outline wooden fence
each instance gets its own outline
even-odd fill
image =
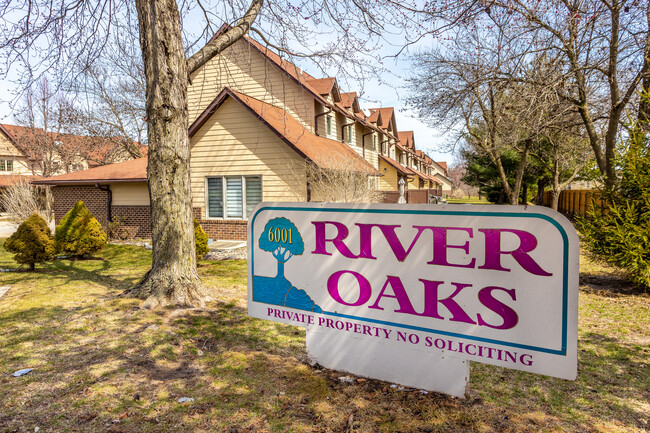
[[[584,215],[591,209],[593,202],[598,206],[600,202],[599,194],[598,190],[562,190],[559,196],[558,207],[558,211],[567,215]],[[543,198],[543,205],[549,207],[551,206],[551,191],[545,191]]]
[[[408,189],[405,193],[405,198],[409,204],[429,204],[429,197],[442,195],[441,189]],[[384,191],[383,196],[382,203],[397,203],[399,198],[399,191]]]

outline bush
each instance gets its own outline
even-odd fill
[[[24,264],[29,264],[31,270],[35,270],[35,264],[44,262],[50,260],[55,252],[55,243],[52,238],[50,230],[44,219],[35,213],[20,224],[16,232],[9,237],[4,244],[4,247],[7,251],[15,253],[14,259],[17,263]]]
[[[650,289],[650,138],[638,128],[633,130],[628,139],[627,148],[621,160],[622,174],[619,187],[612,191],[601,191],[602,202],[600,206],[594,205],[586,217],[578,219],[578,228],[584,236],[584,243],[591,252],[609,262],[626,270],[634,282]]]
[[[57,251],[69,253],[76,256],[90,254],[101,249],[107,243],[107,235],[102,229],[100,224],[80,199],[64,217],[56,227],[55,236]]]
[[[197,261],[201,259],[206,254],[209,252],[208,243],[208,236],[196,219],[194,217],[194,227],[196,250],[196,255]]]
[[[15,184],[8,186],[0,196],[0,209],[7,213],[12,223],[19,224],[31,217],[32,214],[37,214],[48,222],[51,220],[51,195],[49,192],[49,187],[36,186],[32,185],[26,180],[20,180]]]

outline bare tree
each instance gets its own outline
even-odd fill
[[[293,56],[320,59],[325,66],[337,65],[339,70],[364,75],[378,67],[372,51],[384,43],[393,44],[396,37],[400,46],[414,44],[425,34],[439,30],[435,17],[448,7],[431,4],[423,8],[414,7],[410,2],[376,2],[368,0],[307,0],[298,4],[285,0],[266,3],[262,0],[232,0],[180,5],[173,0],[136,0],[135,5],[125,2],[53,0],[34,0],[18,3],[0,0],[0,27],[6,30],[0,45],[7,71],[15,64],[27,64],[22,79],[29,80],[44,69],[53,67],[66,79],[73,79],[81,73],[78,64],[91,65],[100,57],[122,24],[137,16],[146,85],[146,107],[149,167],[148,172],[152,217],[153,258],[152,267],[145,277],[131,292],[136,296],[148,297],[151,305],[170,303],[200,306],[208,296],[200,281],[196,269],[190,200],[187,88],[191,73],[251,30],[268,45]],[[188,25],[183,35],[183,17],[188,11],[200,14],[203,24],[193,39]],[[228,29],[214,38],[215,32],[223,24],[228,24]],[[198,40],[208,40],[208,44],[197,50]]]
[[[624,111],[636,97],[642,80],[647,82],[650,71],[650,2],[630,0],[495,0],[485,4],[485,12],[491,16],[506,15],[517,17],[516,25],[535,34],[540,48],[547,52],[549,57],[559,57],[563,59],[565,84],[558,89],[559,96],[571,103],[581,118],[596,161],[609,189],[616,183],[616,146],[619,139],[619,129]]]
[[[447,41],[430,50],[421,52],[414,57],[415,73],[409,82],[414,95],[408,99],[422,116],[434,124],[446,123],[451,129],[461,124],[465,126],[459,135],[476,150],[488,156],[497,169],[510,204],[517,204],[529,153],[535,141],[537,125],[534,113],[537,106],[542,103],[541,96],[528,93],[518,77],[533,68],[519,53],[523,51],[521,33],[512,30],[512,20],[508,16],[491,19],[495,31],[487,34],[477,27],[457,27]],[[501,160],[501,154],[508,149],[514,151],[520,156],[514,183],[510,182]]]
[[[312,192],[312,201],[321,201],[337,203],[376,203],[381,202],[383,195],[377,188],[375,176],[370,175],[365,171],[359,169],[358,162],[352,159],[330,156],[325,163],[327,170],[313,163],[306,163],[306,176]]]
[[[480,195],[477,187],[466,184],[463,180],[466,172],[466,162],[461,162],[451,165],[448,171],[449,178],[451,181],[451,187],[452,189],[451,194],[452,198],[462,198],[466,196],[469,198]]]
[[[63,95],[55,91],[54,87],[45,76],[26,91],[22,102],[15,114],[16,123],[22,127],[13,134],[21,148],[25,150],[29,158],[35,161],[39,172],[33,173],[47,177],[62,172],[68,172],[74,169],[75,164],[81,163],[81,153],[83,142],[79,140],[64,140],[65,135],[77,121],[73,104]]]
[[[46,196],[46,192],[49,187],[31,185],[28,181],[22,180],[17,183],[9,186],[0,196],[0,205],[9,216],[10,220],[17,225],[21,223],[35,213],[42,217],[47,222],[51,221],[52,217],[52,210],[49,202]]]
[[[146,143],[146,121],[145,98],[146,84],[136,25],[132,26],[123,26],[119,36],[113,35],[111,43],[107,45],[100,59],[83,67],[81,78],[66,82],[66,90],[77,95],[76,105],[79,121],[78,133],[85,135],[102,138],[112,142],[126,155],[133,159],[143,157],[142,143]]]

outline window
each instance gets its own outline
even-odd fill
[[[332,118],[329,114],[327,117],[326,115],[326,132],[329,137],[332,133]]]
[[[13,171],[13,160],[9,159],[0,159],[0,171],[7,171],[9,172]]]
[[[374,133],[372,136],[372,150],[376,151],[377,147],[377,137]]]
[[[244,219],[248,217],[255,206],[262,201],[262,190],[261,177],[241,176],[227,176],[223,177],[213,177],[207,178],[206,185],[206,212],[208,218],[227,218]]]
[[[354,143],[355,134],[354,133],[354,124],[346,126],[345,137],[345,141],[350,144]]]

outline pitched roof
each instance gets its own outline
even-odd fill
[[[0,187],[7,187],[19,183],[23,181],[29,182],[40,179],[40,176],[30,175],[24,175],[12,174],[10,175],[0,175]]]
[[[16,139],[16,135],[17,135],[22,131],[21,127],[15,125],[5,124],[0,124],[0,131],[5,135],[18,151],[22,153],[26,157],[30,158],[30,156],[26,150],[20,144]]]
[[[368,115],[367,121],[372,123],[376,123],[378,127],[382,123],[381,112],[378,110],[372,111],[371,109],[371,113],[369,117]]]
[[[249,44],[265,57],[293,79],[297,83],[302,86],[313,96],[316,101],[325,106],[333,109],[347,117],[358,121],[370,129],[377,129],[378,127],[367,121],[365,114],[362,111],[351,113],[343,107],[335,99],[335,104],[330,104],[319,92],[320,89],[313,88],[312,83],[317,79],[298,67],[294,64],[282,58],[276,53],[260,43],[245,34],[241,39]],[[231,27],[225,23],[215,34],[212,39],[216,38],[225,31]],[[200,67],[190,73],[191,75],[200,69]],[[381,132],[391,134],[393,134],[385,130]],[[322,80],[334,79],[336,78],[326,78]],[[337,94],[339,92],[337,84]]]
[[[326,96],[333,92],[335,102],[340,102],[341,98],[341,94],[339,93],[336,78],[332,77],[325,78],[315,79],[306,80],[306,83],[312,87],[318,94],[322,96]]]
[[[265,124],[278,136],[303,157],[326,169],[341,169],[341,163],[346,164],[351,163],[354,169],[374,175],[380,174],[376,169],[347,145],[338,141],[315,135],[285,111],[280,108],[240,93],[226,87],[222,91],[190,127],[189,133],[192,137],[201,127],[218,109],[229,96],[240,103]]]
[[[144,157],[123,162],[101,166],[89,169],[41,179],[33,182],[35,184],[49,184],[53,185],[62,184],[84,184],[128,182],[147,182],[147,158]]]
[[[87,136],[65,133],[48,132],[46,135],[42,128],[35,128],[6,124],[0,124],[0,131],[4,132],[16,147],[24,154],[32,159],[37,159],[39,155],[33,155],[27,147],[21,145],[21,140],[39,135],[48,137],[49,139],[59,141],[63,150],[78,153],[92,165],[98,165],[104,163],[119,146],[119,142],[125,139],[120,137],[109,137]],[[143,156],[146,156],[147,146],[134,141],[134,146],[139,146]]]
[[[415,149],[414,140],[414,136],[413,131],[399,131],[398,134],[399,141],[406,147],[414,150]]]
[[[409,168],[404,166],[403,166],[393,159],[387,156],[382,155],[378,155],[379,158],[387,163],[394,168],[399,172],[404,175],[411,175],[415,174],[415,172]]]
[[[378,126],[386,131],[392,119],[395,128],[394,111],[394,107],[386,107],[384,108],[370,108],[371,113],[377,112],[381,112],[381,122],[378,122]]]

